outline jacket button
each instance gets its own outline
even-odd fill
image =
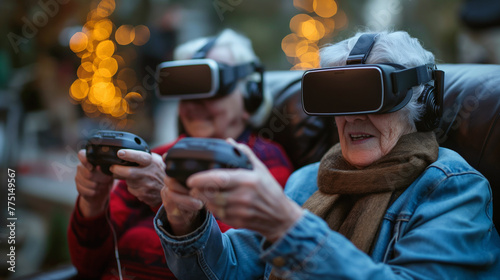
[[[285,259],[282,257],[277,257],[272,260],[273,265],[277,267],[281,267],[285,265],[286,263]]]

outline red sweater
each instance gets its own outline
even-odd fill
[[[111,190],[108,211],[114,228],[116,232],[118,243],[118,249],[123,279],[176,279],[170,271],[166,263],[160,241],[154,229],[153,219],[160,205],[154,209],[141,202],[127,190],[126,181],[121,181]],[[110,279],[117,279],[119,274],[116,259],[114,255],[114,246],[113,235],[104,214],[93,218],[84,218],[76,205],[73,212],[68,230],[68,241],[72,263],[78,271],[80,276],[91,278]],[[272,141],[262,139],[247,131],[236,141],[249,145],[253,151],[268,168],[279,183],[284,186],[292,170],[292,166],[281,147]],[[172,143],[153,149],[153,152],[161,155],[168,151],[181,137]],[[225,231],[231,227],[219,222],[220,229]]]

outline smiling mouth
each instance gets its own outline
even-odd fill
[[[366,139],[374,137],[374,136],[366,134],[350,134],[350,137],[352,141],[357,141]]]

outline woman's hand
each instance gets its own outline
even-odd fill
[[[238,228],[245,228],[259,232],[269,240],[273,242],[280,238],[302,215],[302,208],[287,197],[280,186],[261,161],[255,155],[247,145],[239,144],[228,138],[228,142],[246,154],[249,158],[253,166],[253,170],[237,169],[233,170],[227,169],[217,169],[200,172],[188,177],[187,184],[191,190],[190,195],[206,202],[207,209],[213,213],[226,224]]]
[[[161,195],[164,208],[167,214],[167,217],[173,234],[178,236],[187,234],[193,231],[200,226],[203,221],[199,211],[203,208],[203,202],[189,195],[190,190],[182,185],[174,179],[167,176],[164,181],[165,185],[161,191]]]
[[[110,167],[110,171],[114,174],[115,178],[122,179],[126,181],[128,187],[128,191],[135,196],[141,201],[147,204],[151,207],[158,207],[161,202],[160,192],[164,185],[163,181],[166,176],[165,171],[165,165],[160,155],[153,153],[150,154],[145,152],[128,149],[123,149],[118,151],[118,157],[124,160],[134,162],[139,164],[139,166],[128,166],[114,165]]]
[[[76,187],[80,197],[78,206],[83,216],[88,217],[96,216],[104,212],[108,197],[113,184],[113,177],[105,174],[101,172],[100,167],[95,167],[87,161],[86,155],[86,151],[83,149],[79,151],[78,156],[80,163],[78,164],[75,179]]]

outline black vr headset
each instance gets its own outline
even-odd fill
[[[200,99],[225,96],[231,93],[234,89],[239,79],[244,78],[254,73],[260,73],[260,82],[249,81],[247,84],[247,96],[245,96],[245,109],[252,114],[260,105],[262,101],[263,83],[263,76],[264,68],[260,63],[256,62],[246,63],[234,66],[225,65],[214,60],[205,58],[208,52],[214,45],[218,37],[214,37],[206,44],[201,49],[196,52],[192,59],[164,62],[158,65],[156,73],[156,80],[158,84],[156,91],[157,96],[161,99]]]
[[[429,131],[437,127],[442,112],[444,77],[444,72],[436,69],[436,65],[423,65],[411,68],[407,68],[401,65],[389,63],[375,64],[364,64],[375,41],[377,34],[364,34],[358,40],[350,53],[345,66],[309,70],[304,73],[302,79],[302,102],[304,111],[310,115],[334,116],[356,114],[387,113],[393,112],[403,108],[412,98],[412,87],[424,84],[434,80],[434,86],[426,85],[418,101],[424,104],[426,109],[422,120],[416,124],[418,131]]]

